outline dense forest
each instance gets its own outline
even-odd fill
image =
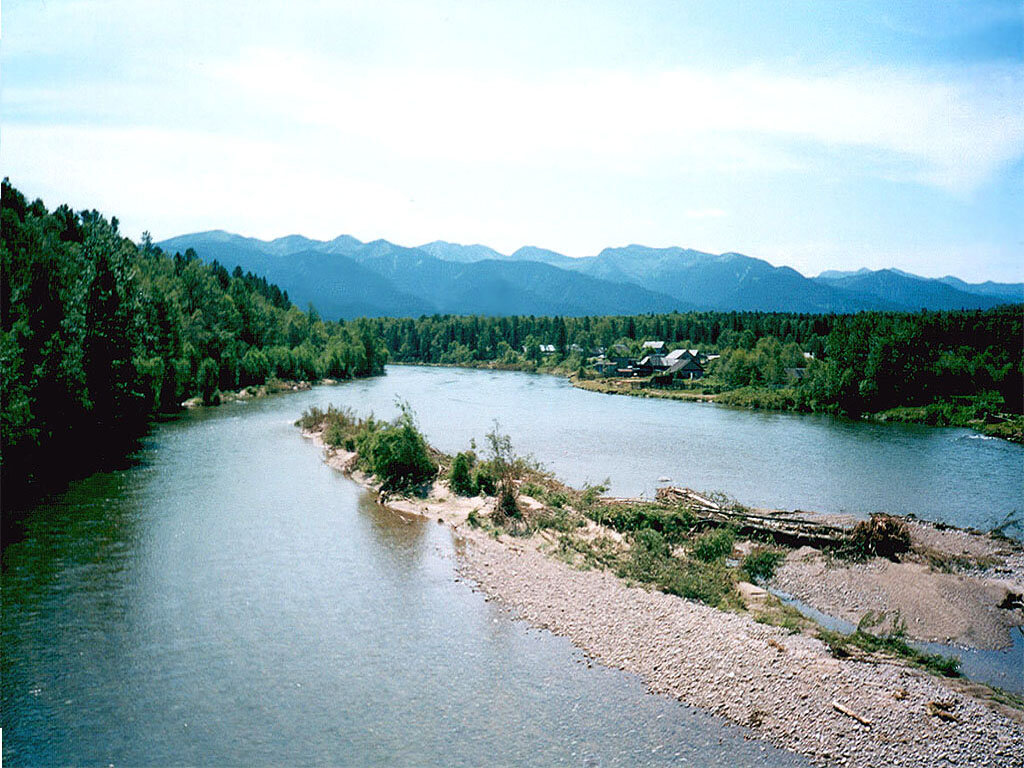
[[[824,315],[769,313],[708,312],[614,317],[474,317],[436,316],[417,319],[381,319],[373,321],[396,361],[464,365],[488,365],[525,370],[556,370],[588,378],[587,356],[617,344],[636,357],[644,340],[664,340],[671,347],[692,347],[721,356],[711,364],[699,387],[735,404],[856,415],[898,408],[943,407],[910,417],[940,423],[957,423],[995,413],[1020,414],[1024,405],[1024,309],[1018,305],[980,311]],[[542,345],[554,346],[554,353],[542,351]],[[966,408],[958,416],[949,409]]]
[[[896,418],[960,424],[1024,411],[1024,314],[1020,305],[973,311],[833,315],[748,312],[703,312],[596,317],[495,317],[442,315],[332,322],[292,305],[286,293],[262,277],[197,258],[194,252],[166,254],[145,235],[139,245],[120,235],[116,217],[108,220],[94,210],[75,212],[65,205],[49,212],[40,200],[30,202],[4,179],[2,191],[2,327],[0,331],[0,444],[5,502],[124,454],[156,414],[176,411],[190,397],[214,404],[222,392],[272,381],[354,377],[380,373],[389,356],[398,362],[485,366],[570,373],[583,382],[597,378],[587,360],[601,348],[638,356],[643,340],[659,340],[716,355],[697,387],[732,404],[848,414],[893,412]]]
[[[117,218],[106,219],[94,210],[75,212],[64,204],[50,213],[41,200],[30,202],[5,179],[3,183],[0,240],[2,267],[2,331],[0,335],[0,429],[4,507],[26,494],[124,454],[156,413],[177,411],[184,400],[198,395],[206,404],[218,401],[218,391],[260,384],[274,378],[316,380],[324,377],[345,378],[381,373],[387,354],[374,329],[364,322],[327,322],[292,305],[285,292],[258,276],[199,261],[193,253],[165,255],[146,236],[139,246],[119,234]]]

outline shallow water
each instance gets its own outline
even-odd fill
[[[591,668],[569,642],[516,621],[456,576],[449,529],[420,521],[407,522],[376,506],[357,486],[322,464],[319,451],[290,424],[306,402],[323,397],[320,391],[213,410],[156,427],[133,469],[93,476],[33,510],[24,539],[6,547],[3,581],[2,697],[5,765],[512,765],[805,765],[702,712],[647,693],[638,678],[596,665]]]
[[[291,425],[305,407],[333,402],[383,416],[393,414],[395,395],[409,399],[430,439],[445,451],[463,449],[497,418],[517,443],[573,484],[610,477],[615,494],[651,493],[662,475],[694,488],[724,488],[747,503],[853,512],[887,509],[982,526],[1018,505],[1022,449],[958,430],[855,424],[814,417],[749,413],[690,403],[610,397],[577,390],[553,376],[392,366],[387,377],[198,412],[156,427],[131,469],[94,475],[38,505],[28,516],[25,537],[4,550],[2,684],[5,765],[307,764],[792,765],[804,764],[703,713],[646,693],[638,678],[585,662],[567,641],[514,620],[456,577],[451,536],[443,526],[404,521],[374,504],[358,487],[324,465],[317,450]]]
[[[1024,627],[1016,627],[1011,632],[1011,646],[1003,649],[978,649],[943,643],[908,640],[910,646],[927,653],[955,657],[960,661],[960,671],[962,675],[972,680],[989,684],[1024,697]],[[780,590],[770,589],[772,593],[804,615],[827,629],[849,634],[856,630],[856,624],[827,614]]]

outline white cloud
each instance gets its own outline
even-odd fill
[[[767,171],[806,168],[820,152],[837,159],[853,173],[908,180],[961,193],[971,192],[1024,153],[1024,72],[1023,68],[953,73],[882,70],[845,71],[829,76],[786,76],[750,69],[713,73],[684,70],[636,73],[583,70],[558,72],[542,80],[449,70],[358,72],[318,59],[262,50],[220,68],[220,77],[278,115],[368,141],[396,155],[456,162],[557,165],[569,168],[603,163],[620,172],[643,173],[655,167]]]

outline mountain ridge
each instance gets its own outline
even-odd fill
[[[894,269],[845,271],[828,270],[815,277],[736,252],[715,254],[674,246],[656,248],[637,244],[605,248],[595,256],[573,257],[535,246],[525,246],[507,255],[481,244],[466,245],[437,240],[412,248],[379,238],[366,243],[348,234],[321,241],[294,234],[264,241],[218,229],[176,236],[157,244],[166,251],[194,249],[200,258],[262,274],[285,289],[297,304],[312,303],[325,317],[350,319],[359,316],[416,316],[425,314],[540,315],[634,314],[694,310],[841,313],[869,310],[984,309],[1000,304],[1024,302],[1024,284],[968,283],[955,277],[925,278]]]

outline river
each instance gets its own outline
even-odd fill
[[[4,550],[2,674],[4,757],[7,765],[492,764],[585,765],[800,765],[804,763],[705,713],[647,693],[638,678],[588,663],[566,640],[525,626],[460,580],[454,568],[457,543],[441,525],[404,521],[377,506],[358,487],[327,467],[291,423],[308,405],[332,402],[383,415],[393,412],[396,394],[410,400],[431,440],[448,451],[480,439],[494,417],[526,449],[573,483],[610,476],[618,493],[650,491],[662,474],[688,486],[725,488],[747,502],[853,510],[848,490],[831,498],[789,462],[808,451],[773,452],[791,440],[810,442],[820,459],[828,434],[834,434],[840,457],[873,454],[855,447],[860,433],[881,465],[901,455],[918,474],[941,476],[931,462],[959,461],[961,478],[990,476],[992,505],[1010,501],[1003,473],[1019,470],[1020,449],[964,438],[963,431],[881,427],[795,416],[771,417],[694,404],[606,397],[573,389],[556,377],[392,366],[387,377],[195,412],[155,427],[129,469],[93,475],[41,503],[28,515],[24,537]],[[734,478],[738,431],[762,459]],[[882,504],[900,497],[893,487],[872,497]],[[943,514],[955,515],[968,506],[952,499]],[[858,478],[872,468],[852,466]],[[800,488],[818,489],[809,501]],[[914,469],[913,456],[929,458]]]

